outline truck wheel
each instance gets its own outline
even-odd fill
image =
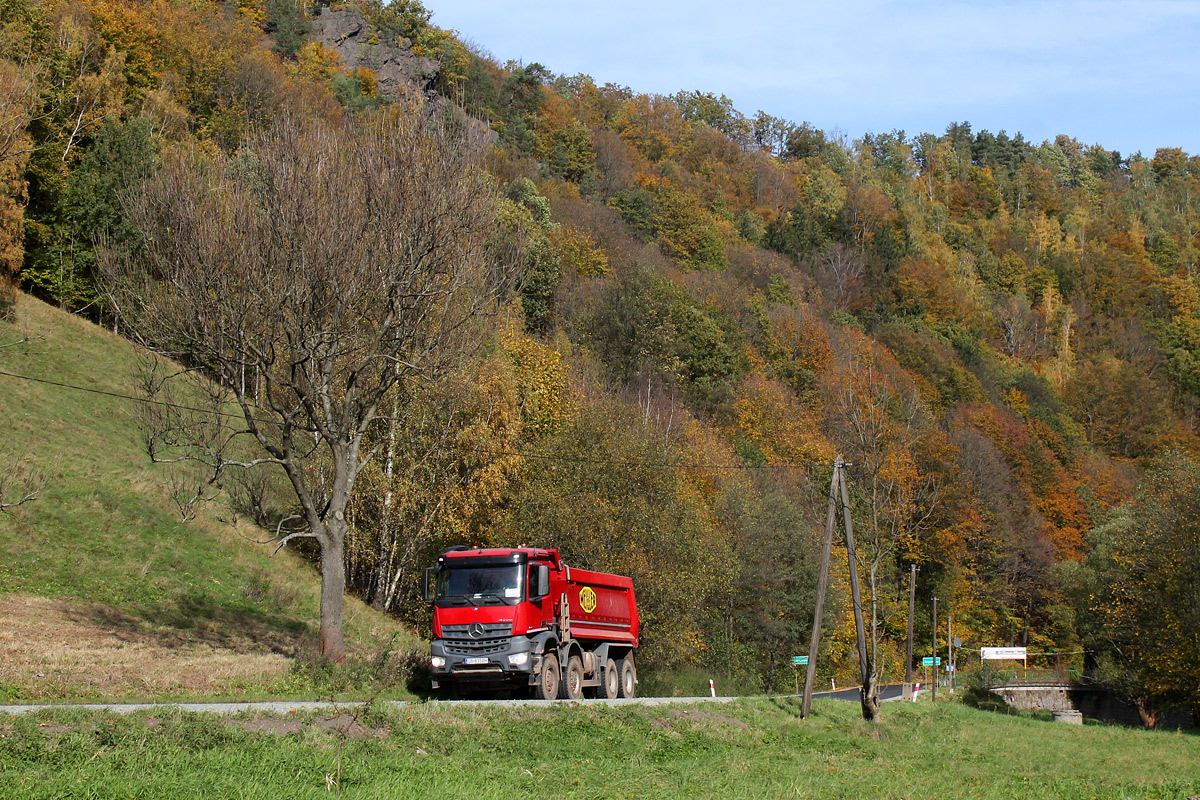
[[[584,672],[582,662],[578,656],[574,655],[569,657],[563,683],[559,690],[561,699],[580,700],[583,695],[583,688]]]
[[[533,688],[533,699],[555,699],[558,695],[560,687],[560,670],[557,656],[553,653],[548,653],[543,656],[541,673],[538,682]]]
[[[627,698],[633,698],[636,694],[636,671],[632,652],[620,661],[620,697]]]
[[[620,689],[620,674],[616,663],[612,658],[608,658],[605,663],[604,668],[604,680],[603,689],[605,698],[611,700],[619,697]]]

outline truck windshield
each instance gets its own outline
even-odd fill
[[[514,604],[521,601],[521,567],[515,564],[493,566],[482,566],[440,569],[438,574],[436,599],[448,605],[489,604]]]

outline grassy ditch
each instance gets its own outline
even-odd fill
[[[478,707],[429,702],[384,712],[281,718],[245,717],[222,719],[177,713],[123,717],[73,710],[0,720],[0,798],[149,798],[156,797],[319,798],[509,798],[518,796],[600,798],[915,798],[919,797],[1038,798],[1184,798],[1200,793],[1200,742],[1190,734],[1139,731],[1101,725],[1068,726],[1031,717],[998,715],[953,704],[888,704],[884,723],[873,726],[858,720],[855,704],[818,701],[815,716],[802,722],[795,701],[779,699],[657,707]]]

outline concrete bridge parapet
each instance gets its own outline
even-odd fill
[[[1008,706],[1017,709],[1036,711],[1079,711],[1089,717],[1105,717],[1110,703],[1110,693],[1107,689],[1069,682],[1046,682],[1026,684],[1006,684],[989,687],[989,691],[1003,699]]]

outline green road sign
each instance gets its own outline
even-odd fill
[[[792,660],[794,666],[804,666],[808,664],[808,656],[793,656]]]
[[[924,657],[922,660],[922,666],[935,666],[935,661],[934,657]],[[936,658],[936,665],[941,665],[941,660],[940,656]]]

